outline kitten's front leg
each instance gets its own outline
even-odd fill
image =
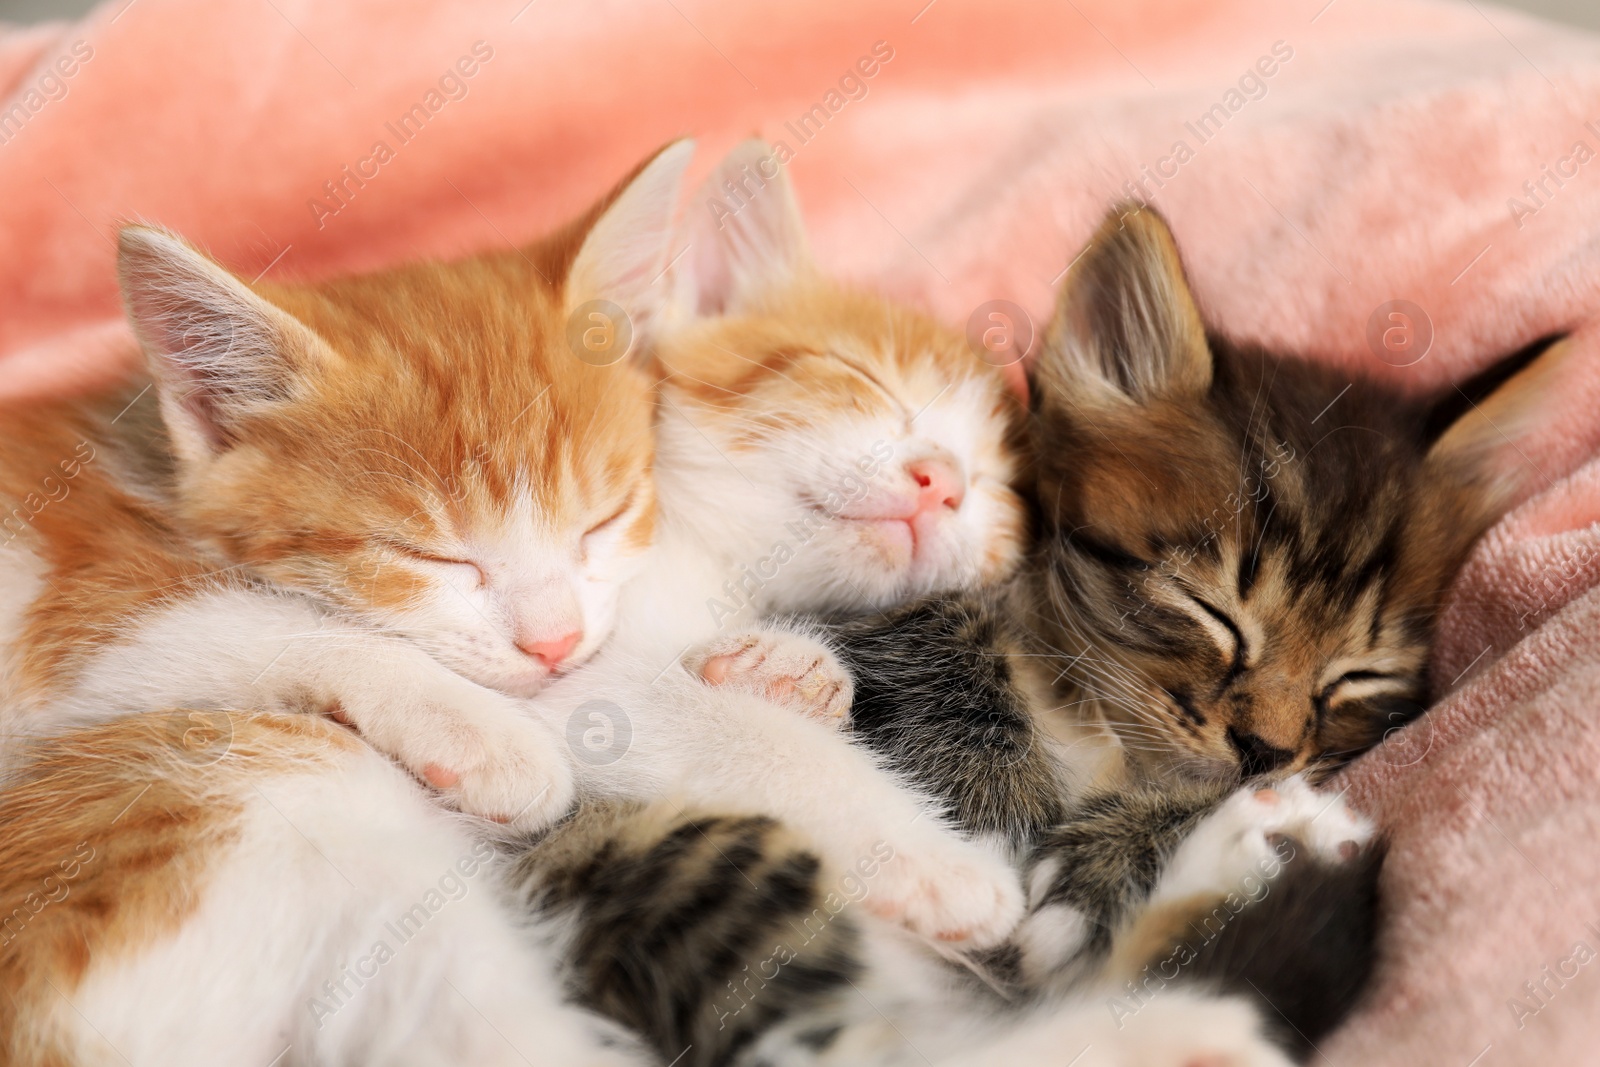
[[[1375,834],[1371,822],[1345,805],[1341,795],[1325,795],[1314,790],[1302,776],[1297,775],[1270,786],[1249,786],[1239,789],[1198,822],[1165,865],[1149,899],[1152,907],[1208,896],[1222,896],[1239,891],[1250,878],[1270,880],[1297,854],[1296,845],[1304,847],[1315,860],[1335,865],[1355,859]]]
[[[601,791],[651,798],[641,787],[667,767],[660,779],[662,792],[679,791],[699,808],[763,813],[805,835],[834,878],[840,899],[858,900],[862,909],[930,938],[972,948],[990,947],[1006,937],[1022,914],[1022,892],[1017,874],[1003,857],[960,837],[934,810],[935,805],[882,768],[871,754],[836,732],[752,693],[724,687],[710,687],[684,670],[628,693],[608,694],[618,705],[637,708],[630,751],[623,758],[589,767]]]
[[[684,656],[684,667],[711,685],[746,690],[830,726],[846,725],[854,694],[854,680],[840,659],[821,639],[802,629],[773,624],[761,628],[720,637],[692,650]]]
[[[459,677],[400,641],[382,647],[367,647],[361,657],[311,657],[290,667],[308,667],[323,693],[319,709],[354,727],[372,746],[391,756],[451,800],[460,810],[528,831],[543,828],[568,810],[575,794],[572,773],[559,741],[543,724],[529,717],[518,701]],[[291,693],[297,682],[288,678]]]
[[[240,590],[208,592],[145,617],[127,639],[101,651],[88,663],[58,710],[75,720],[100,719],[119,713],[180,708],[308,711],[327,714],[356,728],[368,742],[438,789],[463,811],[527,830],[548,824],[567,810],[574,794],[573,776],[558,739],[517,701],[459,676],[401,637],[360,628],[322,613],[307,601]]]

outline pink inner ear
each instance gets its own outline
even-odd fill
[[[731,299],[732,275],[724,251],[713,228],[704,225],[694,240],[689,258],[696,294],[696,311],[702,315],[722,314]]]
[[[1026,359],[1003,365],[999,368],[1004,382],[1010,391],[1016,395],[1025,409],[1028,407],[1030,393],[1028,381],[1024,365],[1028,361]]]

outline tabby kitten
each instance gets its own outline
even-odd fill
[[[1101,227],[1076,283],[1066,288],[1036,376],[1039,523],[1028,624],[1058,670],[1083,654],[1077,697],[1121,734],[1131,759],[1148,771],[1211,779],[1334,768],[1422,712],[1428,695],[1427,656],[1443,594],[1474,542],[1537,474],[1511,442],[1527,428],[1564,352],[1557,347],[1476,405],[1457,389],[1419,400],[1370,379],[1206,334],[1168,229],[1158,215],[1129,208]],[[1537,346],[1513,357],[1513,367],[1541,351]]]
[[[0,493],[17,502],[0,545],[0,697],[7,739],[119,714],[176,707],[330,711],[468,812],[532,828],[567,809],[574,789],[561,742],[515,703],[593,653],[613,625],[618,585],[638,572],[654,523],[650,381],[637,365],[598,366],[577,357],[565,337],[570,313],[600,299],[632,308],[641,348],[666,287],[650,285],[663,268],[680,175],[692,150],[685,142],[664,149],[581,218],[535,247],[307,285],[244,283],[166,232],[135,225],[120,233],[119,269],[129,312],[149,368],[110,396],[0,411]]]

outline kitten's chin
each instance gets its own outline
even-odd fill
[[[921,513],[903,518],[840,518],[863,531],[861,537],[880,558],[874,562],[894,572],[905,574],[915,587],[920,587],[923,579],[942,579],[946,561],[951,554],[946,546],[945,519],[933,514]]]
[[[508,696],[519,698],[530,698],[536,695],[548,685],[558,672],[541,670],[536,676],[512,679],[501,685],[491,686]]]
[[[858,524],[865,532],[865,537],[876,552],[881,555],[880,564],[892,570],[897,571],[910,567],[917,557],[919,541],[912,521],[904,519],[854,519],[847,520]]]

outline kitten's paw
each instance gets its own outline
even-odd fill
[[[433,677],[408,679],[404,697],[396,691],[366,693],[362,699],[341,701],[337,717],[356,727],[373,746],[390,755],[453,802],[461,811],[529,832],[551,824],[571,806],[575,791],[572,771],[556,737],[544,725],[527,715],[516,701],[449,673]]]
[[[877,917],[900,924],[924,937],[969,949],[984,949],[1003,942],[1023,917],[1024,898],[1019,876],[1009,864],[980,848],[931,825],[926,831],[900,834],[892,841],[879,841],[874,847],[875,854],[892,853],[869,882],[863,905]]]
[[[780,630],[757,630],[720,638],[694,650],[684,657],[685,666],[710,684],[747,690],[832,726],[846,723],[853,698],[853,680],[836,655],[822,643],[810,637]]]
[[[1299,774],[1271,787],[1244,787],[1203,818],[1167,863],[1153,897],[1154,901],[1177,900],[1191,895],[1236,892],[1248,878],[1271,879],[1303,849],[1324,862],[1339,863],[1354,859],[1375,835],[1371,822],[1347,806],[1339,794],[1318,793]]]
[[[540,723],[530,720],[515,708],[512,717],[496,717],[476,724],[462,746],[461,761],[445,764],[454,780],[447,783],[432,782],[463,811],[506,824],[519,831],[537,830],[551,824],[570,808],[575,794],[574,775],[557,739]]]

